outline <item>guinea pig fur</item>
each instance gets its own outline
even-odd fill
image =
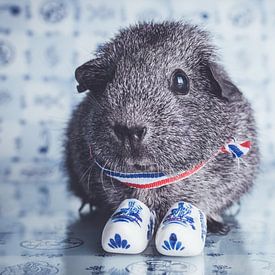
[[[150,22],[137,24],[121,30],[115,37],[98,49],[95,58],[78,67],[75,74],[79,92],[86,92],[86,96],[74,111],[67,128],[65,146],[65,164],[69,177],[69,188],[85,202],[113,211],[125,198],[136,198],[143,202],[150,208],[155,210],[159,222],[172,204],[181,200],[189,202],[201,209],[207,215],[209,231],[220,231],[224,229],[221,216],[224,210],[240,199],[242,195],[250,190],[258,170],[259,158],[256,129],[253,111],[248,101],[234,84],[220,64],[207,32],[195,26],[181,22],[172,22],[154,23]],[[251,149],[240,164],[229,154],[219,154],[197,173],[186,179],[170,185],[154,189],[140,189],[130,188],[105,175],[95,163],[95,159],[108,169],[124,172],[159,171],[171,174],[180,170],[188,170],[203,161],[210,159],[232,136],[241,141],[247,139],[252,143]],[[177,86],[174,78],[179,72],[184,82]]]

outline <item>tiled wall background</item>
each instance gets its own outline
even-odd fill
[[[62,134],[72,108],[81,99],[82,95],[78,95],[75,88],[74,71],[77,65],[92,58],[94,50],[122,27],[140,20],[184,19],[202,25],[213,33],[215,41],[221,49],[220,54],[225,65],[232,77],[254,106],[259,129],[263,160],[263,169],[271,169],[275,167],[274,147],[275,143],[274,121],[275,117],[275,54],[275,1],[269,0],[191,0],[141,0],[137,1],[121,0],[32,0],[0,0],[0,145],[0,179],[5,180],[20,181],[24,179],[31,180],[55,180],[62,177],[59,170],[62,148]]]

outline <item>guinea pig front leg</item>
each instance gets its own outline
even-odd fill
[[[207,230],[207,226],[206,217],[204,213],[199,209],[193,205],[189,203],[183,201],[179,201],[171,207],[161,222],[157,231],[155,240],[156,248],[158,252],[164,255],[173,256],[194,256],[200,254],[203,250],[205,242]]]
[[[145,204],[140,201],[136,199],[126,199],[121,203],[117,209],[110,218],[106,224],[103,231],[101,243],[104,250],[108,252],[126,254],[137,254],[143,252],[146,248],[154,232],[155,222],[156,218],[155,213],[151,211]]]
[[[208,218],[207,221],[207,227],[209,232],[221,235],[226,235],[230,230],[230,226],[225,223],[218,221],[214,219]]]

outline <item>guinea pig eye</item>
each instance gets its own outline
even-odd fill
[[[171,90],[177,94],[182,95],[187,95],[189,91],[189,80],[185,73],[182,70],[178,69],[172,74],[171,85]]]

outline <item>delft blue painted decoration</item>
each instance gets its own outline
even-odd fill
[[[14,51],[13,47],[9,42],[5,41],[0,41],[0,66],[2,66],[6,65],[10,63],[14,57]]]
[[[175,260],[169,259],[166,260],[157,258],[153,259],[134,262],[129,265],[126,267],[127,273],[123,272],[117,274],[119,275],[134,274],[195,274],[194,272],[198,271],[197,266],[194,266],[193,262],[189,261],[190,258],[184,257],[182,261],[178,260],[181,258],[175,258]],[[204,270],[202,269],[196,274],[204,274]]]
[[[128,249],[130,246],[131,245],[127,243],[129,242],[125,239],[122,240],[121,236],[119,234],[115,234],[114,239],[110,238],[108,245],[112,248],[114,249],[119,248]]]
[[[207,227],[206,220],[204,218],[203,214],[201,210],[199,210],[200,215],[201,231],[201,239],[204,240],[205,240],[205,239],[207,232]]]
[[[36,274],[47,275],[45,274],[51,275],[59,273],[59,269],[56,267],[52,265],[47,262],[41,261],[30,261],[32,262],[27,262],[23,264],[19,264],[5,267],[2,271],[0,268],[0,274],[6,275],[10,275],[14,274],[15,275],[32,274]]]
[[[154,230],[155,223],[155,219],[152,217],[150,217],[150,220],[148,225],[147,226],[147,240],[150,240],[152,237]]]
[[[135,201],[129,201],[128,203],[128,207],[126,208],[121,208],[118,212],[114,213],[111,219],[114,222],[125,222],[130,223],[128,222],[133,222],[140,226],[140,222],[142,222],[142,218],[140,216],[140,212],[142,211],[142,207]]]
[[[62,21],[66,16],[67,15],[66,6],[62,1],[46,1],[40,8],[40,13],[43,19],[47,22],[52,23],[56,23]]]
[[[20,243],[21,247],[29,249],[50,250],[54,249],[58,250],[69,249],[81,246],[84,243],[82,239],[76,238],[57,239],[59,238],[55,239],[35,240],[25,240]]]
[[[180,251],[184,249],[184,245],[179,241],[177,241],[177,237],[175,233],[171,233],[171,234],[168,241],[166,239],[164,242],[162,246],[165,250],[178,250]]]
[[[170,214],[167,215],[164,220],[163,223],[164,226],[168,224],[175,223],[180,224],[186,226],[191,226],[192,229],[195,230],[194,219],[190,216],[189,215],[191,212],[192,206],[183,202],[179,202],[177,208],[173,208],[170,213]]]

